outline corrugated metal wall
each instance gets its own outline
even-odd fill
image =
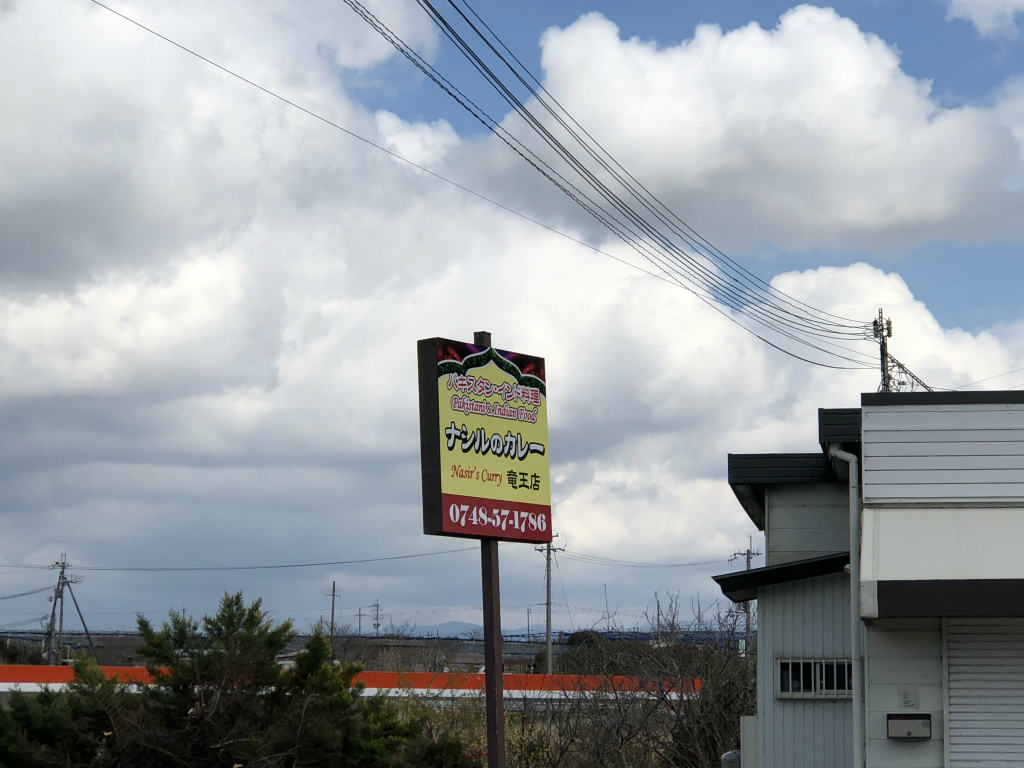
[[[970,502],[1019,501],[1024,498],[1024,404],[906,405],[864,406],[862,439],[864,495],[864,505],[929,501]]]
[[[1024,765],[1024,620],[948,620],[946,632],[948,668],[948,739],[950,768],[974,768]]]
[[[848,658],[850,654],[850,618],[849,581],[846,575],[838,575],[809,579],[762,589],[759,593],[758,662],[758,723],[761,752],[760,768],[819,768],[826,766],[841,768],[852,766],[852,708],[850,700],[776,699],[775,662],[776,658]]]

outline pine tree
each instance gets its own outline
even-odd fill
[[[295,637],[290,621],[274,625],[257,600],[247,606],[241,593],[225,594],[215,615],[196,621],[174,611],[158,630],[142,617],[137,618],[142,641],[139,649],[155,682],[137,689],[107,679],[95,664],[83,658],[75,666],[75,682],[62,692],[47,691],[37,696],[14,695],[7,710],[0,710],[0,766],[87,768],[287,768],[474,768],[457,739],[425,737],[422,718],[400,716],[394,704],[380,697],[367,698],[353,681],[359,667],[334,664],[326,638],[317,630],[288,670],[277,659]]]

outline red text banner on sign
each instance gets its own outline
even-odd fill
[[[498,502],[466,496],[442,493],[443,520],[441,529],[448,533],[461,535],[512,538],[529,541],[546,542],[551,540],[551,506],[518,502]]]

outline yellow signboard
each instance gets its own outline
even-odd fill
[[[522,354],[438,338],[418,342],[425,533],[546,542],[552,540],[546,390],[544,359]]]

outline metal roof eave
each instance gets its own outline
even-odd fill
[[[822,453],[775,453],[771,454],[728,454],[728,482],[741,505],[759,530],[765,530],[765,500],[766,488],[771,485],[834,482],[838,479],[829,462]]]
[[[734,602],[743,602],[757,598],[757,590],[763,587],[838,573],[842,571],[850,561],[849,552],[839,552],[832,554],[760,568],[713,576],[713,580],[718,584],[725,596]]]

